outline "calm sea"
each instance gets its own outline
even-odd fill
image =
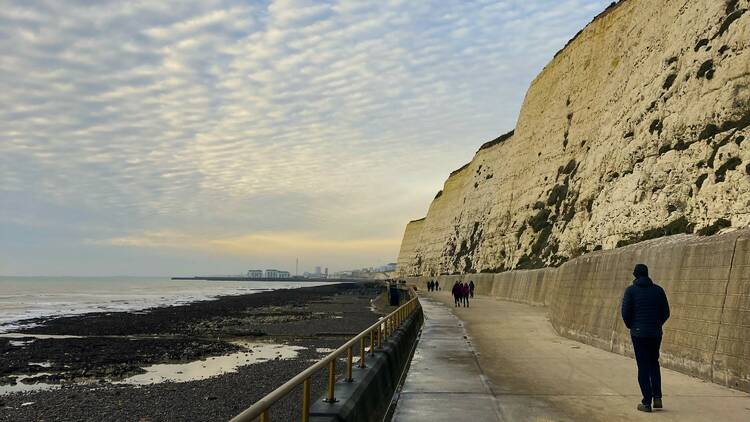
[[[203,300],[209,300],[219,296],[247,294],[268,290],[320,285],[325,283],[295,282],[211,281],[172,280],[168,278],[150,277],[0,277],[0,333],[13,331],[23,326],[19,321],[39,317],[71,315],[105,311],[130,311],[162,306],[169,306]]]

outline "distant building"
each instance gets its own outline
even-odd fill
[[[274,269],[267,269],[265,272],[265,278],[274,279],[286,279],[291,277],[291,276],[290,272],[286,271],[282,271]]]
[[[263,271],[261,270],[248,270],[247,275],[248,278],[263,278]]]
[[[320,266],[316,266],[315,269],[315,275],[319,276],[323,273],[321,273],[321,268]]]

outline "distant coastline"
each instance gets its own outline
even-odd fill
[[[253,281],[276,282],[288,282],[292,281],[297,282],[335,282],[358,281],[360,280],[343,279],[306,278],[297,276],[286,278],[263,278],[222,276],[193,276],[191,277],[171,277],[171,280],[186,280],[225,281]]]

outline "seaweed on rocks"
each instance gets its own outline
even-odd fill
[[[255,308],[267,295],[272,302],[287,307],[302,306],[321,311],[328,319],[296,321],[271,325],[285,343],[300,347],[296,358],[262,361],[237,368],[236,372],[189,382],[167,382],[141,386],[107,383],[104,379],[118,378],[128,374],[128,367],[138,365],[127,354],[143,355],[144,359],[139,364],[166,360],[189,358],[222,354],[215,339],[187,339],[176,336],[151,336],[139,339],[104,337],[96,339],[38,339],[24,347],[11,346],[20,350],[31,348],[27,357],[37,363],[46,361],[75,366],[78,374],[86,373],[81,378],[100,378],[95,384],[68,384],[56,390],[7,394],[1,398],[6,407],[0,408],[0,420],[29,421],[44,420],[67,421],[134,421],[179,420],[226,421],[308,367],[311,360],[318,360],[326,354],[320,348],[336,349],[348,339],[337,334],[309,336],[319,332],[339,333],[358,332],[376,322],[378,315],[370,310],[370,300],[381,290],[379,285],[366,294],[362,284],[347,284],[258,293],[234,297],[222,297],[217,300],[186,305],[205,320],[225,311],[224,304],[229,310]],[[279,402],[273,408],[274,420],[295,420],[300,411],[300,402],[290,397]],[[325,393],[326,373],[320,372],[311,377],[311,397],[320,397]],[[86,323],[76,320],[67,321],[80,327],[79,331],[86,331]],[[234,353],[236,346],[222,341],[227,353]],[[36,381],[55,381],[54,377],[35,376]],[[118,313],[119,320],[128,321],[122,314]],[[45,347],[56,342],[58,347]],[[140,318],[139,314],[129,314],[134,318]],[[30,401],[33,405],[21,406]],[[334,318],[337,313],[344,318]]]

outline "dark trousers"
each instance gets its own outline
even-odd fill
[[[662,398],[660,368],[658,361],[661,337],[639,337],[631,336],[632,340],[638,369],[638,381],[643,397],[643,404],[651,405],[652,398]]]

